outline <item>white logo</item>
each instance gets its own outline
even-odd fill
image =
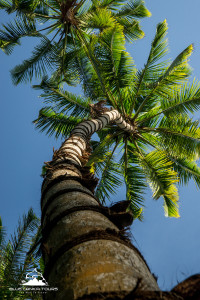
[[[43,273],[38,272],[36,268],[31,272],[26,274],[26,280],[29,280],[27,281],[22,281],[21,285],[28,286],[48,286],[48,284],[42,274]],[[37,278],[39,277],[40,279]]]

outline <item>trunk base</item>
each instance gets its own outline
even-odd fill
[[[134,292],[134,291],[126,295],[123,293],[109,293],[93,294],[84,296],[77,299],[78,300],[100,300],[104,299],[109,300],[155,300],[183,300],[184,298],[172,292],[162,292],[157,291],[157,292],[152,291],[148,291]],[[197,300],[200,298],[187,298],[190,299]]]

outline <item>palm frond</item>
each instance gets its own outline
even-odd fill
[[[145,2],[141,0],[132,0],[122,6],[122,8],[118,11],[116,15],[122,17],[130,18],[134,17],[135,18],[139,18],[150,17],[151,15],[151,14],[147,8],[146,8],[144,4]]]
[[[70,116],[70,117],[65,116],[63,113],[57,113],[49,107],[46,107],[40,110],[38,118],[32,122],[36,125],[36,128],[40,130],[42,132],[46,131],[47,135],[51,136],[54,135],[57,139],[60,135],[66,138],[70,133],[74,127],[80,123],[82,119],[75,117]]]
[[[180,90],[181,91],[174,91],[174,95],[171,99],[167,98],[163,99],[161,102],[161,107],[162,111],[161,113],[172,116],[172,115],[176,116],[176,115],[185,113],[187,114],[188,112],[193,113],[197,111],[199,109],[200,105],[200,84],[194,81],[190,84],[184,84]]]
[[[30,246],[29,252],[27,253],[27,257],[29,256],[35,259],[37,259],[39,258],[40,261],[42,255],[41,244],[42,234],[42,230],[41,225],[39,225],[36,234],[33,236],[31,245]]]
[[[99,130],[98,134],[100,137],[100,142],[97,142],[93,141],[93,143],[95,142],[93,150],[91,154],[87,163],[87,166],[92,166],[92,164],[94,169],[94,164],[99,163],[100,163],[104,160],[105,160],[106,153],[110,153],[112,148],[113,144],[118,144],[118,141],[113,134],[107,131],[106,132],[100,131]]]
[[[77,42],[77,41],[74,37],[74,47],[77,55],[73,58],[73,62],[70,62],[70,69],[73,69],[75,74],[77,74],[77,78],[79,78],[82,85],[82,88],[84,92],[85,96],[86,96],[92,100],[96,101],[98,98],[102,97],[106,97],[104,92],[102,89],[98,76],[95,71],[92,64],[88,58],[85,54],[85,51],[81,44]]]
[[[166,37],[168,27],[165,19],[164,21],[158,24],[157,27],[156,34],[152,42],[150,52],[146,63],[143,69],[136,74],[136,79],[135,86],[133,92],[135,97],[134,101],[132,105],[131,111],[132,113],[133,107],[136,111],[136,116],[138,115],[137,111],[141,112],[144,105],[142,106],[146,98],[141,97],[142,95],[147,96],[145,95],[149,93],[148,90],[151,92],[149,88],[149,84],[156,81],[160,76],[163,72],[163,68],[165,70],[166,66],[166,62],[157,63],[165,55],[168,50],[167,45],[168,45]]]
[[[140,26],[140,24],[138,20],[131,20],[131,21],[127,18],[117,18],[118,23],[122,26],[123,26],[124,30],[123,30],[125,38],[127,42],[132,42],[136,40],[136,39],[140,39],[144,37],[144,33]]]
[[[116,20],[117,20],[119,24],[123,25],[124,29],[124,34],[126,38],[127,41],[133,41],[136,39],[145,37],[144,36],[144,32],[143,32],[137,19],[145,17],[149,17],[152,15],[151,14],[144,4],[144,1],[138,0],[134,1],[130,1],[122,6],[122,8],[115,14]]]
[[[110,199],[110,195],[116,194],[118,188],[122,185],[123,181],[120,170],[121,166],[113,160],[113,152],[108,152],[102,159],[101,163],[96,163],[95,166],[97,176],[100,177],[100,180],[96,190],[95,195],[103,204],[105,200],[105,198]]]
[[[79,39],[80,39],[85,51],[86,55],[89,60],[91,65],[92,65],[93,71],[91,75],[92,79],[90,82],[91,84],[92,80],[96,86],[97,83],[98,89],[99,94],[101,90],[101,96],[105,97],[110,105],[114,106],[114,103],[116,103],[115,99],[113,97],[112,93],[110,93],[110,92],[107,85],[105,81],[104,75],[101,71],[101,67],[98,62],[97,59],[94,54],[94,41],[98,40],[97,39],[94,35],[90,38],[90,42],[87,41],[88,37],[79,30],[78,31]]]
[[[95,10],[100,7],[101,8],[108,8],[112,10],[113,11],[117,10],[117,9],[123,5],[124,5],[125,0],[100,0],[102,1],[96,0],[92,0],[92,3],[91,10]]]
[[[37,5],[39,1],[27,0],[20,0],[16,1],[12,0],[12,2],[4,0],[1,0],[0,5],[1,10],[2,8],[5,9],[8,14],[10,14],[14,12],[16,12],[17,15],[21,15],[23,13],[31,13]]]
[[[153,90],[157,95],[165,97],[167,96],[171,96],[172,85],[173,86],[177,88],[181,88],[177,85],[183,84],[188,78],[191,74],[191,68],[188,63],[189,57],[192,54],[193,50],[193,45],[189,45],[186,49],[182,51],[170,65],[165,72],[158,80],[154,85]]]
[[[90,12],[90,11],[82,16],[81,21],[81,28],[86,29],[86,28],[95,32],[96,34],[95,30],[99,30],[100,32],[106,29],[107,28],[111,28],[116,25],[114,24],[116,23],[114,18],[112,15],[111,11],[107,10],[108,9],[103,9],[100,7],[99,7],[94,11]]]
[[[95,55],[97,60],[102,67],[102,71],[106,80],[106,81],[114,95],[118,94],[119,99],[120,95],[122,89],[130,85],[134,77],[135,71],[134,64],[132,59],[130,55],[125,51],[124,52],[125,46],[125,39],[123,33],[123,28],[118,25],[110,29],[105,30],[100,36],[99,42],[99,46],[95,47]]]
[[[152,107],[149,111],[145,111],[145,112],[140,114],[137,119],[137,123],[139,124],[140,128],[143,127],[149,127],[156,128],[157,126],[160,122],[162,118],[160,105],[159,104]]]
[[[60,79],[63,78],[63,81],[69,85],[70,86],[75,86],[80,83],[80,72],[78,62],[77,64],[78,57],[82,55],[85,56],[85,54],[83,50],[80,46],[75,47],[75,46],[71,44],[72,42],[70,38],[67,38],[67,42],[65,39],[61,41],[59,46],[60,50],[60,54],[57,59],[57,64],[55,72],[52,75],[52,81],[62,80]],[[66,41],[67,43],[68,44],[64,45]]]
[[[79,117],[86,118],[89,116],[90,110],[90,100],[89,98],[81,97],[67,91],[64,91],[62,87],[59,87],[59,84],[55,82],[51,79],[44,77],[40,85],[34,85],[33,87],[36,89],[42,90],[44,92],[40,95],[44,99],[44,103],[49,104],[47,105],[51,104],[52,108],[57,112],[64,113],[65,115],[69,114],[74,117]]]
[[[5,239],[6,235],[6,231],[4,227],[3,226],[1,216],[0,218],[0,256],[2,256],[1,252],[2,252],[5,246],[5,241],[6,243]]]
[[[194,80],[191,84],[187,84],[189,83],[183,85],[180,90],[173,89],[171,92],[171,97],[161,98],[160,99],[160,105],[158,105],[149,111],[146,112],[138,117],[138,123],[141,124],[142,122],[143,126],[149,126],[148,123],[149,121],[151,124],[151,120],[158,117],[163,114],[166,116],[173,116],[175,117],[181,114],[188,114],[188,112],[193,113],[197,111],[199,107],[200,103],[200,84],[198,83]]]
[[[200,130],[198,121],[193,121],[189,118],[185,116],[180,115],[176,118],[170,117],[166,118],[166,117],[163,118],[160,124],[156,129],[151,129],[161,138],[161,142],[166,149],[175,155],[184,155],[189,158],[199,157],[200,153]]]
[[[31,36],[41,36],[41,34],[40,33],[36,31],[36,27],[34,23],[28,20],[22,19],[18,20],[14,20],[14,22],[8,24],[3,26],[4,29],[0,29],[0,46],[3,51],[7,54],[11,54],[12,51],[15,46],[20,44],[20,40],[22,37]]]
[[[11,72],[13,82],[15,85],[20,83],[21,82],[25,82],[33,80],[33,76],[40,79],[45,75],[47,74],[47,69],[52,70],[56,63],[56,58],[59,54],[55,45],[52,45],[51,41],[48,39],[43,37],[40,44],[36,46],[34,50],[33,51],[33,55],[29,58],[30,59],[24,60],[22,64],[16,66]]]
[[[110,195],[116,193],[117,185],[121,185],[121,181],[122,181],[120,173],[121,165],[114,160],[114,153],[116,150],[120,141],[117,135],[113,135],[112,132],[107,131],[105,132],[99,131],[100,136],[101,138],[101,142],[92,141],[93,150],[89,159],[87,165],[91,167],[91,172],[96,174],[100,180],[96,190],[96,195],[103,203],[105,200],[105,198],[110,199]]]
[[[138,157],[140,161],[140,164],[148,180],[150,186],[153,191],[153,198],[156,200],[162,196],[164,199],[164,203],[165,215],[171,217],[179,217],[178,208],[178,192],[175,184],[178,182],[177,173],[173,170],[172,166],[172,162],[168,159],[165,152],[161,150],[155,150],[147,154],[148,155],[143,154],[141,150],[137,147],[139,151]]]
[[[6,280],[6,284],[11,286],[14,284],[19,283],[19,279],[21,279],[21,270],[26,257],[26,253],[28,252],[35,230],[37,230],[39,223],[38,219],[34,214],[32,209],[30,209],[27,215],[24,215],[22,221],[20,220],[17,228],[17,232],[13,235],[11,240],[8,243],[5,251],[4,279]]]
[[[36,1],[37,5],[34,6],[34,11],[31,15],[37,19],[39,20],[37,21],[42,21],[42,23],[44,23],[49,19],[44,17],[49,16],[49,8],[46,6],[44,1]]]
[[[151,87],[150,92],[144,99],[137,110],[135,114],[134,119],[138,116],[140,112],[142,112],[144,107],[150,102],[152,102],[152,97],[155,98],[156,96],[165,97],[171,97],[172,95],[172,87],[177,90],[180,89],[180,84],[183,84],[188,78],[191,73],[191,69],[188,63],[188,59],[191,54],[193,50],[193,46],[191,45],[190,45],[176,57],[176,58],[166,70],[163,75],[160,76],[157,81],[153,83]]]
[[[0,9],[2,9],[6,10],[7,13],[11,8],[12,4],[9,0],[8,0],[0,0]]]
[[[120,161],[121,162],[123,166],[124,178],[126,186],[126,199],[130,201],[130,208],[133,213],[134,218],[138,218],[142,221],[142,206],[144,206],[144,194],[146,187],[146,182],[145,177],[143,171],[139,165],[138,164],[138,158],[136,154],[135,153],[136,149],[133,144],[129,143],[128,145],[126,142],[125,147],[126,147],[123,155]]]
[[[42,255],[41,248],[40,249],[41,243],[40,245],[41,237],[41,226],[39,226],[39,221],[37,225],[37,230],[34,236],[30,239],[29,246],[29,251],[27,251],[25,256],[23,264],[20,267],[17,280],[21,283],[24,278],[24,275],[31,271],[35,268],[38,270],[40,263],[40,259]],[[33,251],[31,250],[34,249]]]
[[[173,161],[174,164],[173,165],[174,170],[176,171],[178,175],[180,180],[179,183],[184,185],[188,184],[189,180],[193,179],[197,187],[200,188],[200,168],[195,161],[190,161],[189,159],[185,158],[175,158],[171,156],[168,153],[169,158]]]
[[[61,9],[60,8],[60,5],[58,1],[54,0],[48,0],[48,2],[46,3],[48,3],[50,7],[52,7],[57,10]]]

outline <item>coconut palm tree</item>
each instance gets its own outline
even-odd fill
[[[156,200],[163,197],[166,216],[178,217],[178,193],[177,184],[186,183],[192,178],[199,188],[200,184],[200,169],[195,162],[199,158],[200,142],[200,131],[198,122],[190,117],[200,106],[200,86],[198,82],[187,83],[191,71],[188,62],[193,46],[189,46],[178,55],[172,62],[162,60],[167,51],[167,24],[165,20],[157,26],[157,31],[146,63],[142,71],[137,70],[130,56],[125,50],[125,40],[122,26],[118,24],[113,28],[109,28],[92,40],[90,50],[98,66],[100,74],[85,56],[85,68],[83,72],[79,64],[74,64],[74,71],[82,75],[83,89],[87,97],[78,97],[57,86],[51,80],[44,79],[40,86],[44,91],[43,95],[48,103],[54,106],[44,108],[35,122],[37,127],[52,133],[56,132],[56,136],[70,136],[54,154],[52,161],[46,164],[46,172],[42,190],[41,208],[42,206],[43,254],[46,267],[45,274],[48,282],[58,287],[57,299],[111,299],[119,299],[142,290],[145,293],[160,291],[157,284],[140,254],[124,234],[123,228],[131,224],[132,218],[141,217],[141,208],[144,198],[144,189],[148,183],[153,191],[153,198]],[[126,185],[126,201],[110,207],[103,207],[100,200],[114,192],[121,182],[123,177]],[[91,136],[94,132],[98,132],[99,140],[89,144]],[[95,172],[100,174],[100,181],[95,191],[97,181],[94,177]],[[48,294],[46,299],[52,299],[56,296]],[[117,152],[117,159],[113,158]]]
[[[34,254],[36,252],[28,252],[32,247],[37,244],[41,234],[40,224],[39,220],[34,213],[32,209],[30,209],[27,214],[23,216],[22,220],[19,220],[19,223],[16,232],[9,241],[6,241],[6,233],[5,229],[2,225],[2,222],[0,218],[0,258],[1,256],[0,265],[0,299],[27,299],[27,297],[32,297],[32,299],[41,299],[40,295],[34,295],[30,292],[26,293],[18,289],[22,281],[25,277],[27,272],[32,271],[32,268],[37,267],[39,270],[39,256],[36,258]]]
[[[83,120],[93,116],[98,116],[105,109],[113,108],[122,114],[123,119],[134,126],[134,134],[128,134],[116,126],[109,126],[98,132],[100,142],[92,141],[93,151],[87,163],[92,172],[96,172],[101,179],[96,190],[96,195],[101,201],[116,189],[125,178],[127,190],[127,198],[131,201],[133,210],[136,215],[141,211],[141,205],[144,199],[144,189],[148,183],[152,189],[154,199],[164,198],[165,215],[178,217],[178,198],[177,183],[186,184],[192,178],[199,188],[199,169],[196,162],[199,156],[199,130],[198,121],[192,120],[188,113],[194,113],[199,107],[200,102],[199,93],[199,83],[195,81],[188,83],[191,70],[188,64],[189,57],[193,49],[192,44],[179,54],[173,62],[166,61],[162,59],[168,51],[166,36],[167,24],[165,20],[157,26],[157,31],[153,41],[147,62],[142,70],[137,70],[130,55],[125,50],[125,40],[120,26],[107,30],[93,46],[93,55],[98,62],[105,89],[103,91],[99,78],[89,60],[84,57],[84,70],[74,63],[69,70],[79,73],[82,80],[83,88],[86,98],[68,92],[51,80],[44,79],[40,85],[35,87],[43,90],[43,98],[48,105],[41,110],[38,118],[35,122],[36,127],[50,135],[67,137],[73,128]],[[115,151],[120,151],[122,154],[120,159],[114,160]]]
[[[20,44],[21,38],[28,37],[38,38],[40,42],[34,49],[32,55],[29,59],[24,60],[22,64],[18,65],[11,71],[14,84],[30,81],[35,77],[40,79],[45,74],[57,70],[56,74],[58,78],[63,78],[67,67],[66,54],[72,57],[76,56],[80,52],[85,52],[89,55],[91,60],[90,39],[92,36],[97,35],[106,29],[114,27],[116,23],[122,25],[126,39],[129,41],[144,37],[144,34],[140,27],[139,19],[145,17],[150,16],[150,13],[142,0],[134,0],[127,3],[123,0],[106,0],[98,1],[94,0],[86,1],[82,0],[78,1],[74,0],[69,0],[64,2],[59,0],[32,0],[27,2],[23,0],[16,1],[0,0],[0,9],[4,10],[9,14],[15,13],[15,19],[0,30],[0,47],[6,54],[10,54],[15,46]],[[93,65],[97,68],[94,60]],[[68,76],[69,85],[71,81]],[[75,78],[72,73],[71,77]]]

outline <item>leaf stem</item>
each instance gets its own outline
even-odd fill
[[[60,14],[60,12],[55,9],[46,2],[43,0],[41,1],[46,5],[52,10],[57,13]]]
[[[119,112],[119,108],[115,99],[114,98],[112,94],[113,101],[111,98],[108,91],[107,90],[100,73],[97,66],[95,59],[91,52],[90,47],[87,42],[85,38],[82,34],[80,29],[77,25],[76,28],[79,34],[79,39],[83,41],[83,43],[85,46],[85,50],[88,56],[99,79],[102,89],[104,93],[107,97],[109,101],[110,101],[112,106],[117,108]]]
[[[167,108],[161,111],[154,115],[142,120],[137,122],[139,124],[140,124],[157,116],[163,113],[163,114],[168,111],[172,110],[179,106],[186,104],[184,103],[189,103],[189,102],[197,100],[197,101],[199,100],[200,102],[200,98],[195,98],[197,99],[190,99],[180,103],[178,103],[175,105]]]
[[[38,13],[34,13],[35,16],[41,17],[49,19],[60,19],[60,17],[58,16],[53,16],[55,15],[51,16],[43,15]]]

